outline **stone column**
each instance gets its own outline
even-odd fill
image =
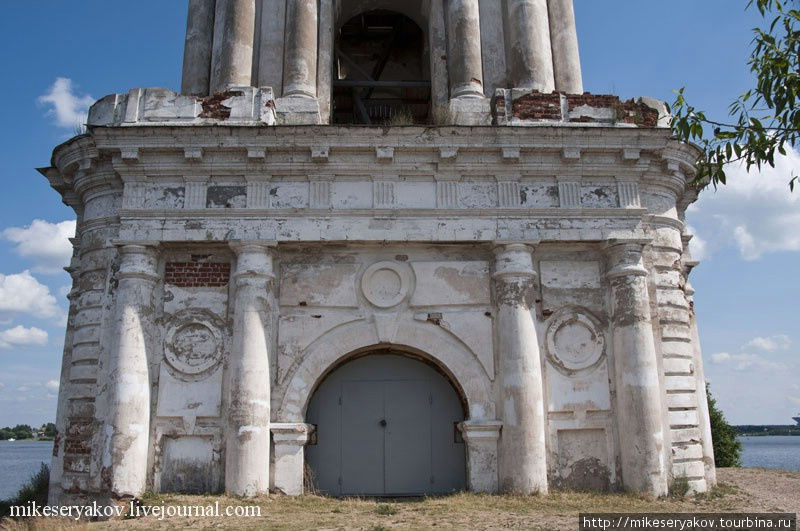
[[[250,86],[252,82],[253,58],[255,27],[255,0],[216,0],[215,24],[211,71],[210,88],[211,93],[224,92],[229,86]]]
[[[154,310],[153,291],[159,279],[157,267],[157,254],[154,248],[141,245],[123,245],[119,250],[121,260],[117,280],[113,341],[110,352],[109,367],[111,390],[110,418],[111,430],[110,450],[111,490],[115,497],[140,496],[145,492],[148,468],[148,453],[150,430],[150,379],[148,365],[148,348],[152,338],[152,322]]]
[[[467,477],[469,489],[473,492],[494,493],[498,492],[498,444],[502,423],[498,421],[467,421],[459,423],[458,427],[466,444],[467,462]]]
[[[284,73],[284,87],[283,96],[297,96],[315,98],[317,93],[318,21],[318,0],[287,0],[286,39]]]
[[[466,97],[483,97],[483,83],[479,4],[478,0],[447,0],[448,62],[451,98]]]
[[[530,89],[549,94],[555,89],[547,0],[507,0],[508,37],[511,83],[512,87]]]
[[[313,425],[301,423],[275,423],[270,426],[274,445],[274,488],[286,495],[293,496],[302,495],[304,490],[304,448],[314,430]]]
[[[555,90],[570,94],[583,94],[582,75],[573,0],[548,0],[549,18],[549,24],[553,62]]]
[[[660,496],[667,494],[667,470],[664,458],[664,438],[662,416],[663,410],[647,283],[647,272],[642,261],[642,253],[645,241],[611,241],[607,248],[609,270],[606,276],[611,286],[613,354],[616,386],[616,417],[619,435],[623,485],[628,490]]]
[[[229,399],[226,432],[225,490],[229,495],[242,496],[255,496],[269,492],[270,429],[270,361],[272,309],[274,305],[272,283],[274,279],[272,250],[268,244],[240,243],[232,246],[237,255],[236,269],[232,277],[234,285],[233,306],[233,342],[229,359],[228,372]]]
[[[546,431],[542,372],[539,345],[532,309],[534,305],[537,276],[533,264],[532,247],[522,244],[503,244],[495,250],[495,333],[499,363],[500,400],[502,427],[499,452],[499,484],[501,492],[544,493],[548,492],[546,454]]]
[[[189,3],[183,65],[182,88],[182,94],[194,96],[206,96],[209,92],[210,75],[213,45],[214,31],[215,0],[190,0]]]

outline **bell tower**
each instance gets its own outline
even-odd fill
[[[182,84],[182,94],[203,97],[237,87],[272,87],[279,123],[344,123],[373,124],[377,123],[447,125],[491,125],[491,102],[499,92],[510,89],[579,94],[583,92],[576,28],[572,0],[507,0],[492,2],[473,0],[260,0],[190,0]]]
[[[695,200],[696,147],[673,140],[665,104],[649,98],[628,99],[583,92],[573,0],[190,0],[181,91],[143,87],[101,98],[89,111],[87,132],[56,147],[49,167],[40,170],[77,214],[70,299],[50,488],[51,502],[63,504],[141,496],[146,491],[303,494],[309,468],[329,495],[428,495],[456,491],[546,493],[551,489],[628,490],[664,496],[670,477],[685,477],[692,491],[703,492],[716,481],[696,319],[693,312],[685,209]]]

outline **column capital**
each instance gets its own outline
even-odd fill
[[[228,242],[229,246],[237,256],[242,254],[251,253],[258,253],[273,254],[277,246],[277,241],[271,240],[234,240]]]
[[[315,429],[314,425],[303,423],[271,423],[270,428],[275,446],[286,445],[304,446],[308,441]]]
[[[499,439],[503,423],[498,420],[471,420],[458,423],[458,427],[465,441],[469,442],[474,441],[495,441]]]
[[[528,242],[496,242],[493,250],[495,255],[495,271],[492,276],[496,280],[503,281],[507,279],[513,280],[526,279],[531,279],[535,280],[539,277],[534,267],[532,254],[539,241],[530,241]]]
[[[158,266],[159,251],[157,243],[149,242],[130,242],[116,241],[112,243],[117,246],[118,252],[121,258],[119,271],[117,277],[119,279],[136,278],[151,282],[159,281]]]
[[[236,267],[232,276],[235,281],[245,278],[264,277],[271,279],[275,277],[273,262],[276,247],[277,243],[273,241],[234,241],[228,243],[237,257]]]
[[[642,263],[642,255],[644,248],[647,244],[651,243],[652,239],[612,239],[607,241],[604,249],[609,260],[609,269],[605,275],[606,279],[612,279],[627,276],[645,276],[649,273]]]

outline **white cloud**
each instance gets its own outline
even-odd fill
[[[731,360],[735,362],[735,369],[741,371],[747,370],[752,368],[770,371],[785,371],[789,369],[787,365],[783,363],[769,360],[761,356],[747,353],[738,354],[732,355]]]
[[[38,102],[43,105],[48,105],[52,108],[47,111],[47,115],[54,116],[59,127],[73,129],[83,126],[86,122],[89,107],[94,103],[95,99],[87,94],[79,94],[75,92],[72,80],[68,78],[58,77],[47,93],[38,98]]]
[[[788,369],[786,364],[766,359],[761,356],[744,352],[735,354],[731,354],[726,352],[722,352],[711,355],[712,361],[717,364],[730,364],[735,370],[742,371],[749,369],[759,369],[771,371],[784,371]]]
[[[46,388],[51,391],[58,391],[60,385],[58,380],[53,380],[46,381],[45,386]]]
[[[791,339],[786,335],[780,334],[768,337],[756,337],[743,346],[744,349],[750,348],[754,348],[765,351],[786,350],[791,346]]]
[[[43,346],[47,344],[48,336],[47,332],[36,327],[26,328],[22,326],[16,326],[16,327],[0,332],[0,349],[5,348],[5,349],[23,346]]]
[[[56,273],[69,264],[73,249],[69,239],[75,235],[76,224],[74,220],[52,223],[42,220],[36,219],[28,227],[13,227],[3,230],[0,234],[3,238],[17,244],[15,249],[16,253],[23,257],[32,259],[35,264],[33,271],[44,273]]]
[[[714,363],[724,363],[731,360],[731,356],[729,353],[725,352],[719,352],[721,353],[716,353],[711,355],[711,358]]]
[[[0,316],[19,313],[31,315],[40,318],[61,318],[63,313],[58,306],[55,298],[50,292],[48,287],[38,282],[26,269],[23,273],[7,275],[0,274]]]
[[[789,147],[786,156],[776,155],[774,168],[763,166],[760,171],[754,167],[748,173],[743,165],[732,166],[727,172],[727,184],[719,187],[715,192],[714,188],[703,191],[697,203],[690,208],[687,216],[706,246],[703,250],[707,255],[726,247],[735,247],[744,260],[756,260],[768,253],[783,251],[800,251],[800,190],[790,192],[788,184],[793,175],[800,175],[800,152]]]

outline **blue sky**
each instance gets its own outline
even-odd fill
[[[6,126],[0,130],[0,177],[3,193],[0,197],[0,397],[0,426],[22,423],[38,424],[54,420],[69,276],[59,270],[68,262],[72,213],[34,168],[48,165],[51,149],[71,136],[89,100],[144,86],[179,88],[186,0],[139,0],[134,4],[120,0],[40,1],[9,3],[0,22],[0,47],[5,75],[0,87]],[[697,236],[695,250],[703,261],[692,276],[708,380],[728,418],[734,423],[787,424],[800,409],[800,334],[796,325],[800,288],[796,277],[800,263],[800,191],[790,195],[787,184],[792,171],[800,173],[800,154],[792,152],[773,169],[758,175],[732,169],[728,188],[706,191],[687,218]],[[586,91],[616,94],[626,98],[645,95],[672,101],[673,90],[686,85],[688,98],[714,116],[724,116],[728,103],[752,82],[745,65],[757,15],[744,9],[745,0],[673,0],[666,2],[575,0]]]

